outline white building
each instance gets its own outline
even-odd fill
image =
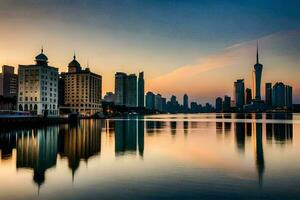
[[[18,73],[19,77],[18,82],[18,111],[28,111],[34,114],[41,115],[55,116],[59,114],[58,105],[58,68],[48,66],[48,60],[47,56],[43,52],[43,48],[40,54],[35,57],[36,64],[32,65],[19,65]]]

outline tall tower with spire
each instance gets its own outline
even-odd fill
[[[256,64],[254,65],[253,78],[253,92],[254,100],[257,101],[261,101],[261,83],[262,75],[263,65],[259,63],[259,59],[258,44],[258,40],[257,43],[257,49],[256,60]]]

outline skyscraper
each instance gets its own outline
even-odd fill
[[[265,86],[265,104],[269,106],[273,105],[272,104],[272,83],[266,83]]]
[[[224,97],[223,106],[222,105],[223,109],[223,112],[226,112],[230,111],[231,105],[231,97],[227,96]]]
[[[251,104],[252,100],[252,92],[250,88],[246,88],[245,93],[246,91],[246,103],[247,105]]]
[[[139,74],[138,81],[138,107],[145,107],[144,96],[145,98],[144,83],[144,72],[140,72]]]
[[[222,101],[223,101],[221,97],[217,97],[215,103],[216,112],[222,112]]]
[[[17,96],[18,86],[18,75],[14,73],[14,67],[5,65],[3,65],[2,68],[2,73],[0,73],[0,95],[6,97],[15,97]]]
[[[115,104],[118,105],[125,105],[126,103],[126,90],[125,92],[126,88],[126,81],[127,75],[125,73],[121,72],[117,72],[115,75]]]
[[[162,96],[160,94],[156,94],[158,95],[155,95],[155,110],[162,111]]]
[[[146,97],[146,107],[147,109],[151,109],[151,110],[155,109],[155,96],[152,92],[148,91],[150,92],[147,92]]]
[[[253,99],[256,101],[261,101],[261,83],[262,75],[263,65],[259,63],[258,45],[258,43],[257,42],[257,47],[256,64],[254,65],[253,78],[253,90],[255,98]]]
[[[293,97],[292,92],[292,87],[288,85],[283,84],[282,82],[278,82],[273,86],[272,95],[272,105],[274,108],[287,109],[291,109],[292,107],[293,102],[292,101]]]
[[[235,97],[236,107],[239,109],[243,109],[243,107],[245,103],[245,94],[244,79],[241,79],[237,80],[234,84],[235,93]]]
[[[184,94],[183,99],[183,106],[184,112],[188,112],[189,108],[189,104],[188,95],[186,94]]]
[[[135,74],[131,74],[127,76],[126,81],[125,91],[126,97],[126,106],[129,107],[137,107],[137,76]]]

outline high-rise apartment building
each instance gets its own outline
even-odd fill
[[[14,73],[14,67],[5,65],[3,65],[2,68],[2,73],[0,73],[0,96],[9,97],[17,97],[18,93],[18,75]]]
[[[126,81],[125,87],[126,101],[126,106],[129,107],[137,107],[137,76],[135,74],[131,74],[127,76]]]
[[[245,103],[245,94],[244,79],[241,79],[237,80],[234,84],[235,95],[235,99],[236,107],[239,109],[243,109],[243,107]]]
[[[272,83],[266,83],[265,86],[265,104],[269,106],[273,105],[272,104]]]
[[[144,90],[145,85],[144,76],[144,72],[140,72],[139,74],[138,81],[138,107],[145,107],[145,99],[144,101],[145,93],[145,88]]]

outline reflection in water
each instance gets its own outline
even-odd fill
[[[126,153],[136,153],[137,147],[140,154],[138,155],[143,156],[144,148],[144,121],[142,120],[134,119],[127,121],[123,120],[119,121],[119,120],[115,121],[115,151],[117,156],[119,155],[123,155]]]
[[[23,131],[17,135],[17,168],[26,168],[33,169],[34,174],[33,178],[35,183],[39,186],[43,184],[45,180],[45,174],[46,170],[56,165],[57,145],[57,139],[58,127],[57,126],[53,127],[49,127],[42,129],[34,129],[31,131]]]
[[[133,184],[135,180],[142,180],[134,176],[140,176],[153,185],[164,184],[164,180],[174,183],[178,182],[177,177],[186,181],[195,182],[205,180],[198,185],[187,186],[200,188],[210,178],[224,180],[224,176],[216,177],[213,169],[234,171],[237,175],[241,175],[238,181],[243,178],[243,173],[255,170],[254,175],[257,179],[258,190],[262,191],[268,188],[270,174],[274,173],[272,167],[272,160],[270,161],[270,151],[275,156],[273,151],[277,152],[275,146],[282,152],[282,148],[290,147],[292,143],[297,144],[297,138],[293,136],[293,124],[287,121],[274,121],[278,116],[268,116],[269,120],[265,122],[266,117],[259,115],[250,115],[254,118],[262,118],[262,121],[242,121],[243,115],[237,116],[242,120],[227,120],[231,118],[227,114],[225,117],[217,118],[215,123],[192,120],[192,117],[177,119],[172,118],[162,121],[137,118],[131,118],[127,120],[82,120],[79,124],[54,126],[6,132],[0,133],[0,148],[1,154],[0,167],[12,161],[18,170],[26,168],[33,171],[33,181],[38,188],[45,183],[48,176],[44,176],[47,170],[61,164],[56,159],[68,160],[68,169],[72,172],[73,181],[76,174],[81,170],[80,165],[84,160],[87,164],[91,157],[108,152],[113,159],[122,157],[125,162],[130,162],[136,169],[145,170],[144,164],[150,165],[148,169],[162,170],[171,169],[177,173],[174,177],[164,171],[144,172],[149,174],[137,173],[133,170],[129,177],[134,177]],[[126,173],[115,173],[115,168],[120,162],[114,166],[110,166],[113,172],[108,172],[107,177],[117,181],[126,179]],[[156,172],[164,172],[158,176],[165,176],[167,179],[155,179]],[[148,156],[146,159],[125,159],[133,155],[137,155],[141,158]],[[162,158],[166,158],[163,167],[156,168],[158,162],[164,162]],[[234,144],[219,148],[220,140],[225,145]],[[110,140],[115,142],[105,143],[108,134]],[[145,140],[149,151],[144,151]],[[181,136],[189,134],[184,140],[180,140]],[[229,158],[225,161],[221,160],[223,155]],[[211,137],[211,133],[216,134],[218,139]],[[204,169],[208,173],[197,173]],[[147,180],[147,176],[152,173],[152,177]],[[107,147],[106,143],[116,145]],[[106,154],[103,160],[100,162],[106,162]],[[184,163],[180,158],[184,154]],[[101,140],[101,132],[105,133]],[[104,176],[99,182],[106,180]],[[105,125],[105,130],[102,130],[102,125]],[[149,155],[143,153],[152,151]],[[198,166],[199,161],[205,160]],[[268,170],[268,177],[264,174]],[[183,126],[183,131],[176,131],[182,128]],[[68,173],[67,178],[72,179]],[[252,161],[248,164],[249,157]],[[245,166],[243,161],[248,161]],[[189,158],[192,162],[186,162]],[[143,134],[146,129],[147,135]],[[106,148],[112,150],[110,153]],[[202,176],[198,174],[209,174]],[[233,162],[234,167],[230,166]],[[171,135],[172,141],[169,141]],[[198,127],[197,131],[193,130]],[[250,116],[243,117],[250,118]]]
[[[15,134],[7,133],[1,133],[0,136],[0,143],[1,155],[1,159],[6,160],[6,159],[10,159],[12,155],[12,151],[16,146],[16,136]]]
[[[89,120],[84,120],[78,125],[64,125],[60,127],[59,134],[59,138],[58,143],[59,149],[58,151],[61,157],[65,157],[68,159],[68,163],[69,167],[72,171],[72,176],[74,180],[74,175],[79,166],[81,159],[87,162],[90,157],[98,154],[101,150],[101,122],[97,121]]]
[[[260,123],[256,123],[255,126],[254,130],[255,140],[256,144],[255,142],[256,161],[257,170],[258,174],[259,182],[259,186],[261,189],[263,182],[263,175],[265,167],[264,158],[263,146],[262,139],[262,124]]]
[[[176,135],[176,131],[177,123],[176,121],[170,121],[171,134],[174,135]]]
[[[244,152],[245,150],[245,123],[235,123],[235,133],[236,143],[239,151]]]

